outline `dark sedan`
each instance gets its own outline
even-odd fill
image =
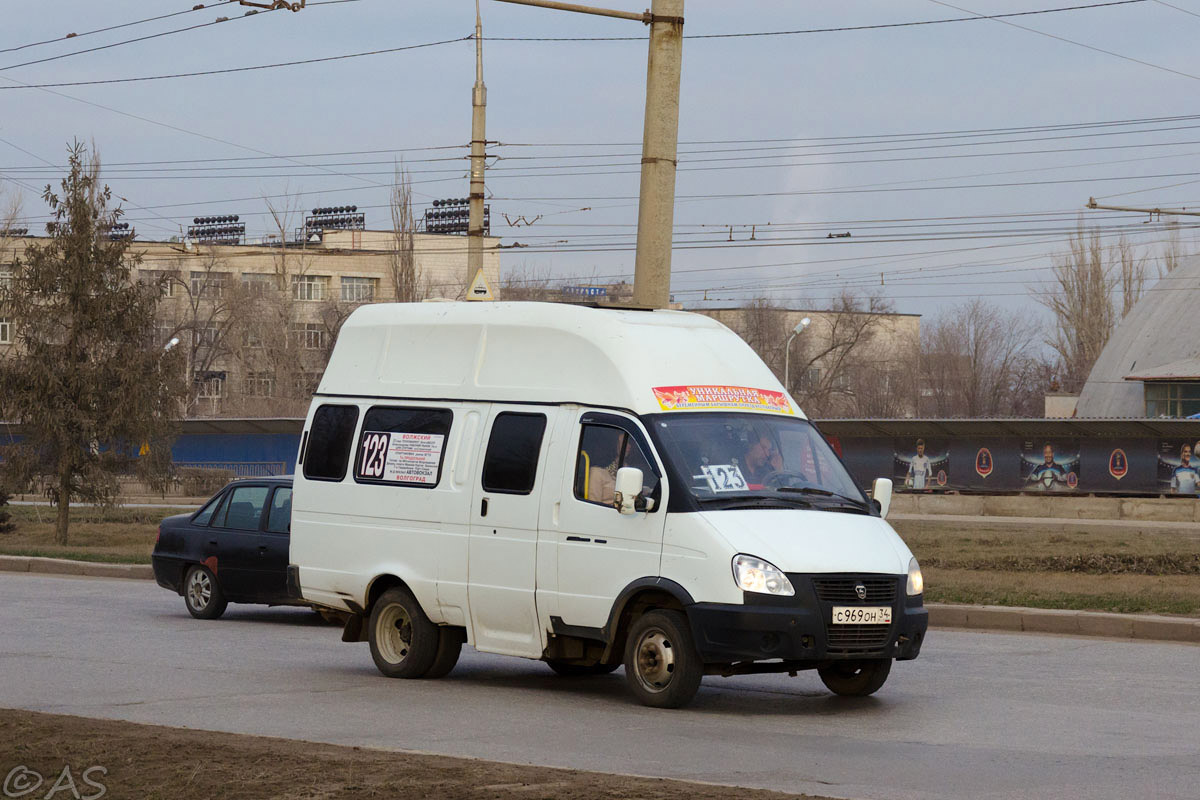
[[[155,577],[158,584],[183,596],[189,612],[197,619],[214,619],[222,615],[229,602],[277,605],[307,605],[288,591],[286,578],[289,558],[289,540],[292,488],[291,476],[237,480],[224,488],[195,513],[168,517],[161,522],[152,560]]]

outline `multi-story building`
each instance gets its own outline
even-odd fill
[[[280,245],[199,245],[192,243],[135,241],[127,252],[136,262],[134,278],[163,283],[155,336],[158,344],[184,348],[193,389],[189,416],[284,416],[302,414],[322,372],[340,326],[353,309],[365,303],[462,297],[468,283],[466,238],[458,235],[414,233],[410,270],[399,254],[392,231],[327,230],[318,241]],[[9,239],[0,249],[0,281],[9,280],[13,259],[35,238]],[[485,242],[484,273],[492,287],[499,287],[499,239],[489,237]],[[14,339],[13,324],[0,313],[0,354]]]
[[[920,342],[920,315],[851,308],[817,309],[786,308],[760,303],[753,303],[744,306],[690,309],[720,321],[740,335],[772,369],[808,414],[826,417],[909,417],[917,414],[919,389],[917,371]]]

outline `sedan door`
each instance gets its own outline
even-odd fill
[[[229,599],[239,602],[265,602],[269,596],[262,584],[262,562],[269,547],[261,532],[270,487],[265,485],[236,485],[229,490],[227,500],[219,510],[212,524],[212,532],[216,538],[218,550],[218,565],[217,576],[222,588]]]

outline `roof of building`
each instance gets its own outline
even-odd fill
[[[375,304],[357,308],[343,325],[317,394],[447,400],[476,400],[517,403],[576,403],[626,409],[639,414],[679,408],[721,407],[800,414],[772,372],[743,340],[717,321],[702,315],[670,310],[638,311],[531,302]],[[680,391],[701,386],[706,399],[679,399]],[[759,405],[737,395],[738,388],[753,389]],[[732,393],[717,390],[733,387]]]
[[[1141,376],[1158,374],[1163,368],[1200,359],[1200,336],[1195,335],[1196,304],[1200,297],[1200,255],[1182,258],[1180,265],[1170,274],[1171,280],[1152,285],[1115,330],[1095,364],[1081,392],[1076,414],[1088,417],[1141,417],[1145,415],[1145,402]]]
[[[1156,367],[1149,367],[1143,370],[1139,370],[1138,374],[1125,376],[1124,380],[1149,382],[1160,381],[1200,380],[1200,358],[1186,358]]]

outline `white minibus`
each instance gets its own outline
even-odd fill
[[[927,627],[921,571],[911,552],[884,519],[891,497],[891,480],[878,479],[869,498],[764,363],[735,333],[706,316],[671,310],[619,310],[557,304],[503,303],[367,304],[345,322],[306,419],[294,482],[288,585],[308,603],[349,614],[342,640],[367,642],[377,668],[389,677],[434,678],[451,671],[465,642],[478,650],[541,660],[562,676],[598,675],[623,667],[632,693],[647,706],[680,707],[693,699],[703,676],[814,670],[836,694],[863,696],[881,688],[894,662],[917,658]]]

